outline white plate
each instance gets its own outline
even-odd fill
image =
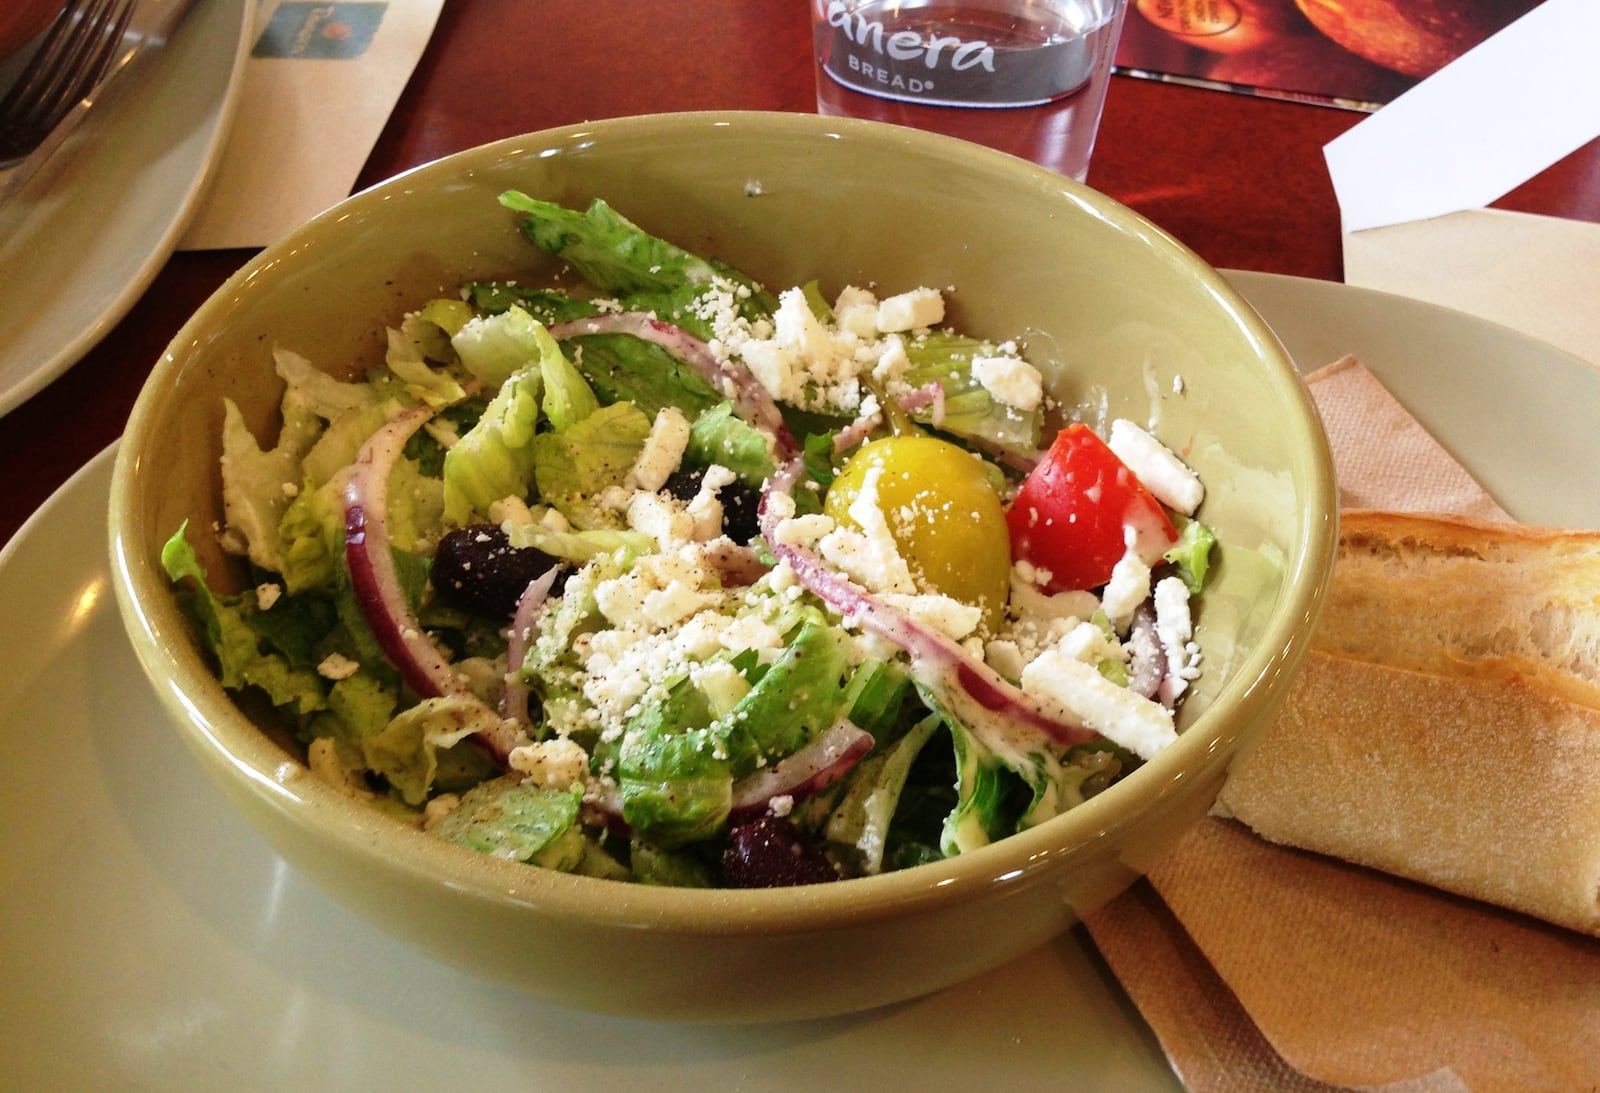
[[[1600,486],[1596,423],[1600,423],[1600,370],[1581,359],[1505,327],[1436,306],[1372,290],[1264,273],[1225,271],[1228,277],[1275,329],[1303,372],[1310,372],[1348,353],[1355,354],[1512,515],[1524,522],[1600,529]]]
[[[144,292],[174,250],[201,197],[225,143],[250,45],[254,0],[199,0],[159,57],[92,112],[65,145],[0,213],[0,415],[6,414],[73,365],[114,327]]]
[[[375,932],[309,885],[237,819],[169,730],[124,640],[109,588],[103,528],[111,458],[104,452],[65,486],[0,553],[0,643],[10,662],[0,685],[0,739],[6,740],[6,791],[0,795],[0,978],[10,1002],[0,1028],[0,1072],[14,1088],[283,1089],[383,1089],[433,1086],[781,1090],[993,1087],[1178,1089],[1160,1049],[1079,930],[996,972],[922,1001],[860,1016],[792,1025],[732,1028],[630,1022],[564,1010],[463,976]],[[1308,370],[1352,350],[1440,429],[1443,440],[1502,485],[1502,499],[1524,519],[1600,525],[1594,499],[1559,487],[1600,460],[1593,431],[1562,427],[1596,419],[1600,374],[1539,343],[1431,306],[1327,283],[1242,273],[1236,279]],[[1507,449],[1507,436],[1573,435],[1529,466]],[[1492,397],[1490,430],[1468,403]]]

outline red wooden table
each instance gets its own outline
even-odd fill
[[[635,0],[448,0],[426,52],[362,172],[358,189],[430,160],[501,137],[591,119],[664,111],[734,108],[810,112],[816,107],[808,19],[804,0],[696,0],[692,3],[645,4]],[[1322,158],[1322,146],[1361,119],[1361,114],[1117,76],[1113,80],[1089,182],[1174,233],[1213,265],[1338,280],[1342,271],[1338,209]],[[187,316],[253,253],[237,250],[176,254],[115,331],[63,376],[0,421],[0,542],[4,542],[70,474],[119,435],[146,373]],[[1497,203],[1500,207],[1600,222],[1600,145],[1587,145]]]

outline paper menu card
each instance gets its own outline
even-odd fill
[[[265,246],[348,195],[432,34],[444,0],[261,0],[237,110],[227,145],[207,195],[179,245],[186,250]]]
[[[1328,144],[1324,150],[1346,233],[1424,219],[1486,206],[1600,134],[1600,65],[1594,61],[1594,44],[1600,40],[1600,5],[1590,0],[1548,0],[1447,65]]]

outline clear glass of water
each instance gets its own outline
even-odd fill
[[[946,133],[1020,155],[1082,182],[1086,178],[1125,12],[1125,0],[811,0],[818,108],[823,115],[863,117]]]

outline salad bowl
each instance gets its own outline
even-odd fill
[[[1307,647],[1331,569],[1337,504],[1327,443],[1304,386],[1272,332],[1214,270],[1145,219],[1098,193],[1018,159],[935,135],[868,122],[766,113],[697,113],[616,119],[516,137],[430,163],[346,200],[254,258],[195,313],[151,372],[118,450],[110,513],[113,582],[129,637],[178,733],[243,815],[284,858],[357,914],[442,960],[575,1007],[651,1019],[741,1022],[799,1019],[861,1011],[934,992],[1035,949],[1120,892],[1209,810],[1232,760],[1272,718]],[[462,282],[554,276],[497,201],[509,189],[575,209],[601,197],[647,231],[746,272],[773,289],[805,283],[939,287],[961,329],[996,338],[1022,336],[1054,399],[1075,418],[1139,420],[1198,472],[1208,491],[1200,514],[1220,544],[1194,626],[1203,668],[1178,713],[1176,740],[1111,787],[1050,820],[942,861],[830,883],[755,889],[664,887],[540,869],[445,842],[320,778],[272,710],[238,700],[221,686],[163,567],[162,550],[177,528],[212,529],[224,520],[219,467],[225,398],[259,437],[274,432],[282,390],[271,351],[281,345],[348,374],[384,358],[386,329],[428,300],[453,295]],[[212,555],[213,577],[241,588],[252,576]]]

